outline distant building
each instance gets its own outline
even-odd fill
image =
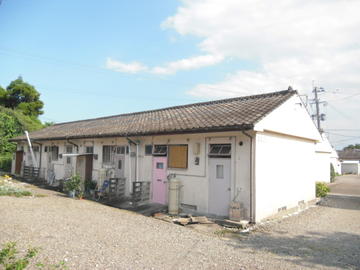
[[[338,151],[339,158],[341,163],[341,173],[344,174],[354,174],[359,175],[360,173],[360,149],[350,149],[346,150]]]

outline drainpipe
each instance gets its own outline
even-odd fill
[[[139,143],[137,143],[136,146],[136,176],[135,181],[138,182],[139,178],[138,180],[139,176],[139,157],[138,159],[139,153]]]
[[[242,131],[242,133],[250,139],[250,182],[250,193],[249,191],[250,199],[250,223],[254,223],[256,222],[255,213],[255,204],[254,202],[255,188],[253,168],[253,137],[245,131]]]
[[[28,131],[25,131],[25,133],[29,147],[29,149],[30,151],[33,164],[34,167],[38,167],[38,165],[33,151],[31,141],[29,136]]]
[[[36,144],[40,146],[40,150],[39,161],[39,167],[41,170],[42,158],[42,146],[44,145],[38,142],[33,141],[33,144]]]
[[[139,149],[139,142],[134,141],[127,137],[128,143],[129,141],[129,147],[132,144],[136,145],[136,155],[135,172],[135,182],[139,181],[138,180],[139,170],[139,163],[138,159]],[[131,150],[130,152],[130,157],[131,155]]]
[[[72,145],[76,147],[77,153],[79,153],[79,146],[73,142],[71,142],[67,137],[67,142]]]

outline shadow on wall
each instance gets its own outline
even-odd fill
[[[306,235],[290,236],[282,236],[278,231],[276,235],[262,234],[254,234],[245,240],[229,243],[232,247],[242,249],[250,254],[254,254],[254,249],[265,253],[275,255],[282,261],[286,261],[301,267],[317,268],[316,265],[320,265],[330,267],[352,269],[360,269],[360,235],[348,233],[338,232],[327,234],[322,234],[314,232],[307,232]]]
[[[326,207],[336,208],[354,210],[360,210],[360,197],[352,196],[331,195],[328,195],[320,200],[319,205]]]

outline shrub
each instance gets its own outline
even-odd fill
[[[0,269],[9,270],[21,270],[26,269],[33,258],[37,256],[39,249],[37,248],[31,248],[27,249],[26,254],[20,257],[18,254],[19,253],[16,247],[16,242],[9,242],[4,244],[2,249],[0,251]],[[67,269],[66,263],[62,261],[58,263],[49,265],[41,263],[38,263],[34,266],[38,267],[35,269],[45,269],[49,270],[56,269]]]
[[[11,170],[12,158],[12,154],[10,153],[6,153],[1,155],[0,156],[0,169],[1,171],[10,172]]]
[[[0,196],[12,196],[19,197],[26,196],[30,196],[33,194],[29,191],[25,190],[10,186],[5,185],[1,185],[0,188]]]
[[[325,197],[330,190],[330,189],[326,184],[326,183],[321,182],[317,182],[316,185],[316,197]]]
[[[79,175],[77,174],[75,175],[73,175],[70,179],[65,182],[64,186],[66,191],[80,191],[81,180]]]
[[[26,253],[23,257],[18,258],[20,257],[17,256],[18,252],[16,248],[16,243],[14,242],[9,242],[4,245],[3,249],[0,250],[0,265],[4,266],[4,268],[2,269],[9,270],[21,270],[26,268],[30,262],[31,259],[36,256],[38,251],[36,248],[32,248],[28,249]]]
[[[332,163],[330,163],[330,182],[334,182],[335,180],[336,175],[334,167]]]

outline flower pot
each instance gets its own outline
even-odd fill
[[[75,190],[72,190],[68,192],[68,196],[71,198],[74,198],[75,196]]]

